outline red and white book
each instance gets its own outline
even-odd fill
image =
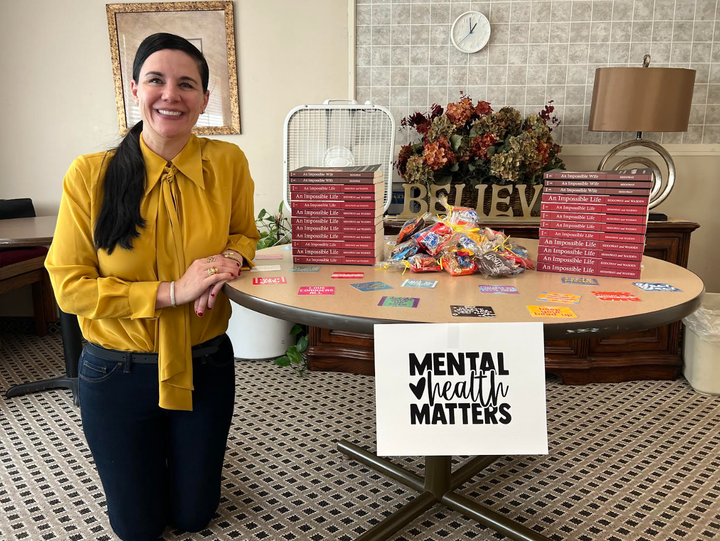
[[[306,208],[293,208],[292,213],[294,217],[319,218],[376,218],[376,221],[382,219],[383,209],[328,209]]]
[[[371,265],[369,266],[375,265],[376,261],[377,261],[375,257],[367,257],[345,256],[333,257],[311,256],[293,256],[293,262],[296,264],[326,264],[349,265]]]

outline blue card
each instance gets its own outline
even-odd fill
[[[388,289],[393,289],[392,287],[384,283],[379,281],[373,282],[366,282],[362,283],[350,284],[357,289],[364,292],[381,290]]]
[[[634,285],[644,291],[651,292],[677,292],[681,290],[671,285],[664,283],[637,282],[633,282],[633,286]]]

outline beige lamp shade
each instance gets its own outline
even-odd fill
[[[589,126],[589,131],[613,131],[683,132],[687,130],[695,78],[695,70],[679,68],[627,67],[609,67],[596,70]]]

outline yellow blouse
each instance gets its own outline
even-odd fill
[[[259,235],[255,224],[253,203],[254,185],[244,153],[235,144],[193,136],[171,163],[151,151],[139,137],[146,168],[146,188],[140,210],[146,224],[130,251],[117,246],[110,256],[105,249],[96,252],[93,241],[95,225],[102,202],[101,184],[110,156],[105,152],[81,156],[72,163],[64,179],[63,192],[55,234],[45,263],[60,307],[64,312],[76,314],[84,337],[90,342],[121,351],[157,352],[159,357],[159,406],[168,409],[192,410],[192,366],[191,347],[226,332],[231,311],[230,300],[221,292],[212,310],[207,310],[202,318],[195,316],[192,303],[155,310],[156,297],[160,283],[179,279],[193,261],[231,249],[237,251],[249,262],[253,259]]]

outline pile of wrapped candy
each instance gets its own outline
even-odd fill
[[[477,213],[474,209],[448,206],[449,211],[446,216],[436,218],[429,213],[409,220],[404,224],[390,253],[388,260],[381,264],[382,268],[409,269],[414,272],[435,272],[443,270],[454,276],[459,276],[480,273],[487,277],[498,277],[513,276],[535,267],[529,256],[527,249],[513,242],[501,232],[479,226]]]

